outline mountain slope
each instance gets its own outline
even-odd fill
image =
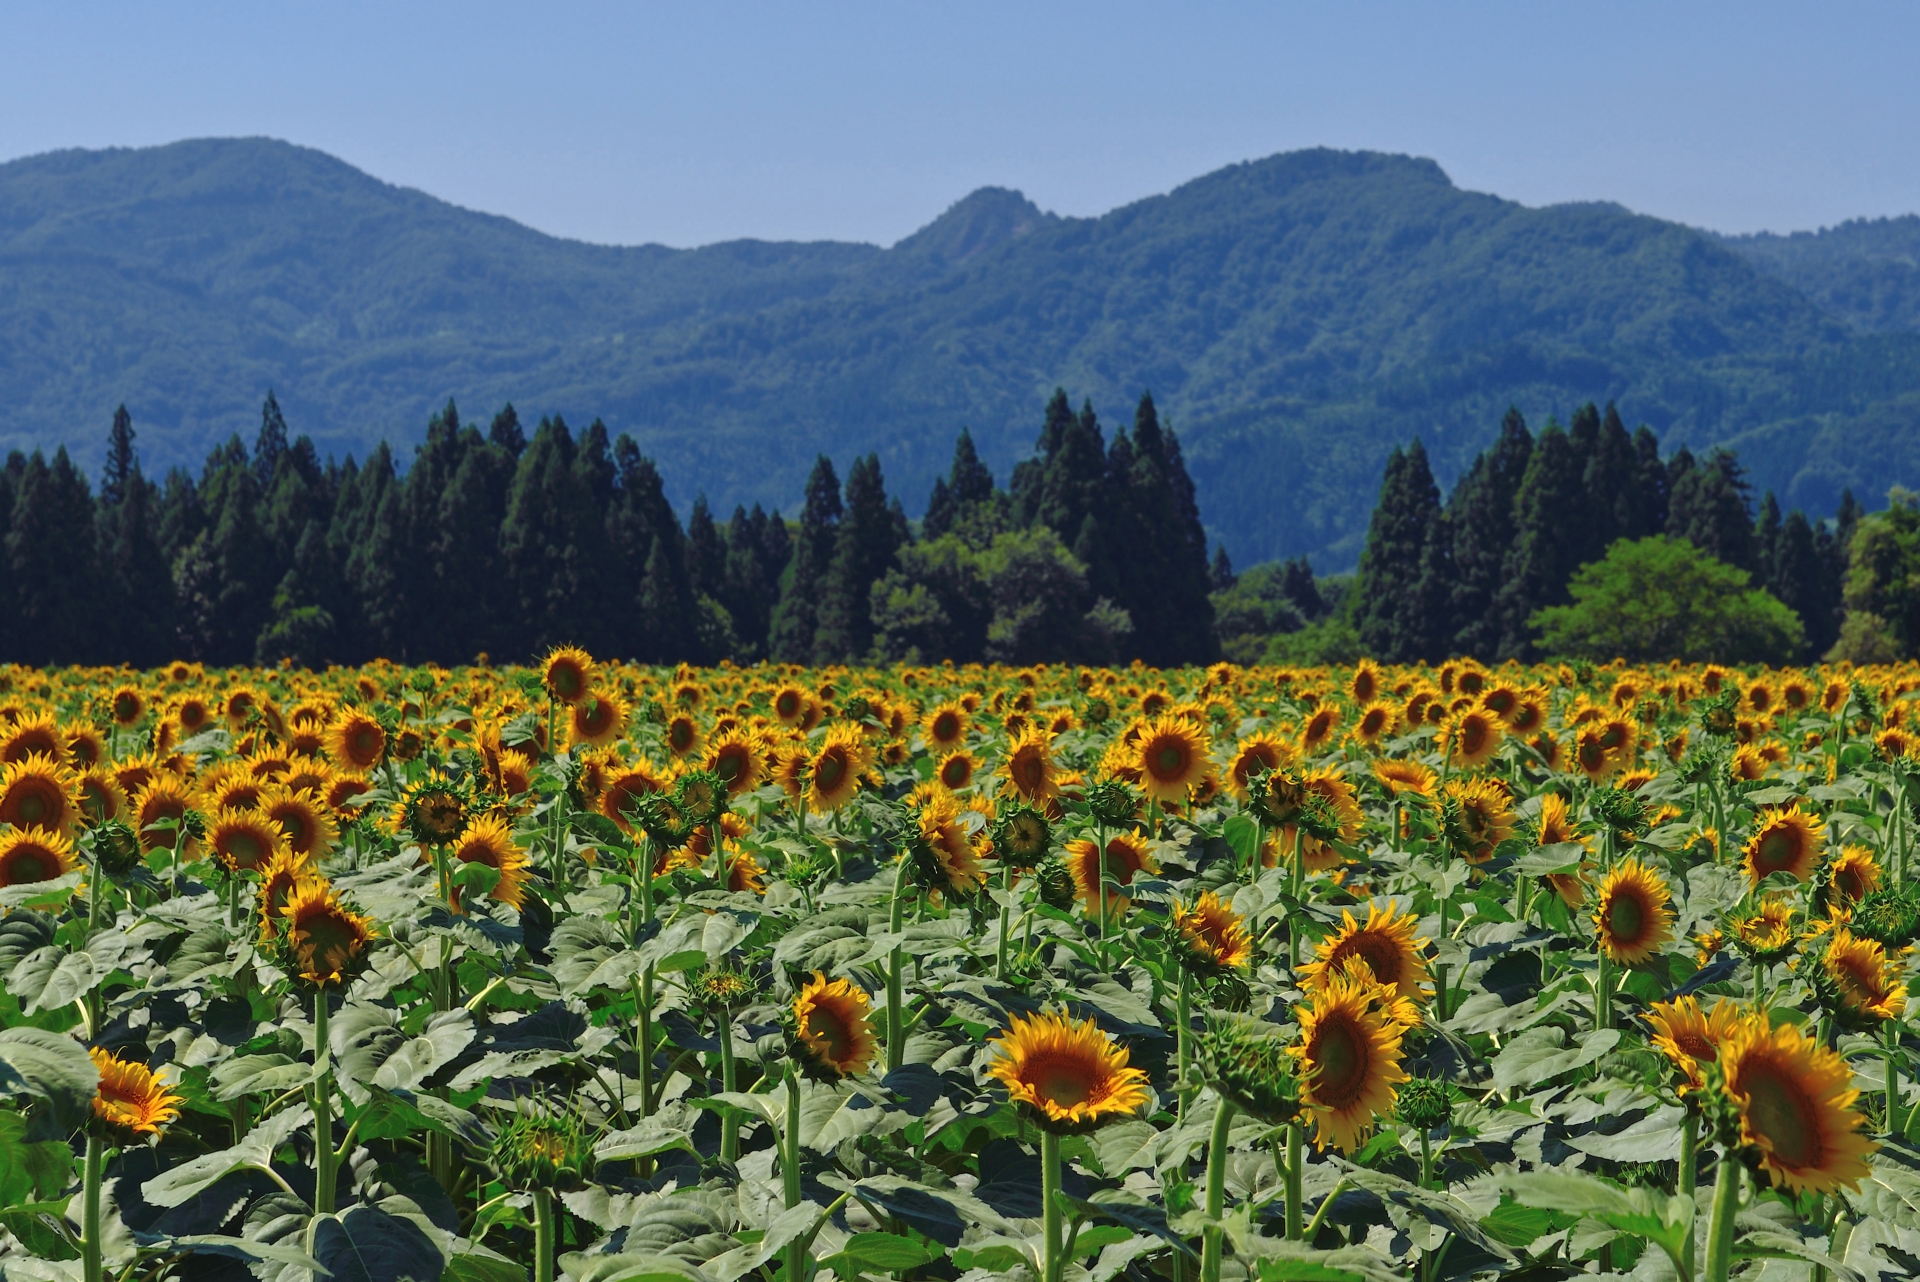
[[[68,443],[92,459],[114,404],[130,405],[149,461],[192,463],[233,430],[250,436],[264,389],[274,386],[295,428],[337,452],[417,438],[429,412],[451,394],[475,417],[511,398],[525,416],[603,417],[658,459],[677,502],[703,490],[723,514],[738,500],[793,507],[814,454],[880,451],[889,485],[916,511],[965,423],[1000,476],[1031,446],[1045,395],[1058,383],[1118,423],[1148,387],[1181,434],[1210,529],[1242,562],[1307,551],[1329,568],[1352,563],[1388,448],[1419,433],[1447,478],[1490,438],[1510,400],[1536,421],[1611,397],[1674,444],[1737,440],[1758,481],[1820,511],[1849,483],[1876,499],[1893,480],[1920,481],[1920,444],[1908,441],[1920,392],[1920,339],[1905,333],[1859,336],[1856,315],[1814,297],[1818,268],[1791,275],[1758,249],[1598,203],[1535,209],[1456,188],[1433,162],[1368,153],[1304,151],[1231,167],[1094,219],[1055,218],[1005,189],[981,189],[890,250],[865,245],[735,242],[686,251],[570,243],[375,180],[319,152],[248,138],[42,156],[0,166],[0,446]]]

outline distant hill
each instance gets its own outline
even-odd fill
[[[511,399],[527,421],[552,412],[630,432],[659,461],[676,502],[703,490],[722,514],[738,501],[796,506],[813,455],[879,451],[888,483],[916,513],[965,424],[1000,477],[1033,445],[1046,395],[1059,383],[1117,424],[1148,388],[1180,434],[1210,531],[1241,563],[1304,552],[1327,570],[1352,565],[1390,446],[1420,434],[1447,480],[1492,436],[1509,401],[1538,423],[1610,397],[1673,444],[1737,443],[1759,484],[1823,513],[1847,484],[1874,503],[1894,481],[1920,486],[1920,289],[1903,286],[1920,220],[1851,225],[1815,236],[1726,239],[1600,203],[1534,209],[1456,188],[1430,160],[1313,150],[1233,166],[1096,218],[1056,218],[1007,189],[981,189],[896,246],[738,241],[688,251],[569,242],[378,181],[325,154],[268,139],[46,154],[0,166],[0,447],[67,444],[94,460],[115,404],[130,405],[148,464],[196,463],[232,431],[251,439],[266,388],[325,450],[363,453],[379,438],[411,442],[450,394],[476,419]]]

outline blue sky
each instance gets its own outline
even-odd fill
[[[9,57],[0,85],[0,160],[72,146],[146,145],[195,136],[265,134],[324,149],[380,177],[559,234],[602,242],[689,245],[739,237],[896,241],[979,185],[1013,186],[1060,214],[1095,214],[1235,161],[1316,144],[1433,156],[1459,185],[1535,204],[1595,198],[1723,231],[1807,229],[1854,217],[1920,212],[1920,6],[1889,3],[1331,4],[871,4],[329,3],[57,4],[10,0],[0,30]]]

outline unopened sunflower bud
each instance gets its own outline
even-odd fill
[[[1401,1123],[1423,1131],[1429,1131],[1451,1123],[1452,1093],[1450,1085],[1442,1080],[1430,1078],[1414,1078],[1400,1085],[1395,1103],[1395,1116]]]
[[[1853,908],[1849,924],[1854,933],[1888,947],[1898,947],[1912,942],[1920,932],[1920,909],[1905,891],[1889,889],[1876,891],[1866,896]]]
[[[1031,807],[1022,805],[1008,810],[993,827],[992,836],[996,856],[1015,869],[1030,869],[1037,866],[1045,859],[1050,841],[1050,826],[1044,815]]]
[[[1056,860],[1044,864],[1038,871],[1038,880],[1041,899],[1048,906],[1060,911],[1069,911],[1077,898],[1077,891],[1071,874],[1064,863]]]
[[[86,839],[91,848],[96,863],[109,878],[120,878],[129,875],[140,862],[141,852],[137,836],[128,825],[118,820],[108,820],[93,828]]]
[[[1200,1069],[1207,1083],[1238,1108],[1268,1125],[1279,1125],[1296,1117],[1299,1107],[1298,1086],[1286,1037],[1277,1027],[1241,1016],[1224,1014],[1211,1016],[1198,1042]]]
[[[525,1114],[515,1119],[497,1138],[490,1153],[491,1162],[502,1183],[517,1191],[550,1190],[564,1192],[578,1190],[591,1176],[595,1165],[591,1142],[577,1119],[566,1115]]]
[[[733,1009],[748,1003],[758,990],[746,976],[730,969],[714,968],[704,972],[695,984],[695,996],[702,1005],[710,1009]]]
[[[1117,827],[1132,823],[1138,811],[1139,799],[1133,790],[1120,780],[1107,780],[1094,785],[1088,789],[1086,797],[1090,812],[1097,821],[1108,827]]]

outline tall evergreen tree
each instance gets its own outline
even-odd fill
[[[1795,509],[1783,520],[1773,541],[1766,586],[1778,599],[1799,614],[1806,632],[1807,654],[1813,658],[1823,653],[1837,637],[1834,607],[1839,594],[1829,591],[1811,523],[1802,511]],[[1766,500],[1774,499],[1770,491]]]
[[[1754,549],[1756,582],[1780,595],[1775,586],[1780,582],[1778,565],[1779,545],[1783,528],[1781,508],[1773,491],[1767,490],[1764,495],[1754,524]]]
[[[830,459],[820,454],[810,474],[791,565],[772,624],[771,656],[787,663],[811,663],[819,623],[817,599],[834,556],[834,547],[843,510],[838,479]]]
[[[937,478],[922,525],[923,536],[930,540],[949,532],[957,519],[973,505],[991,500],[994,492],[994,481],[991,473],[980,460],[969,431],[963,427],[956,442],[955,452],[947,477]]]
[[[609,562],[616,570],[617,595],[630,603],[619,649],[646,663],[666,663],[694,657],[695,599],[687,570],[684,534],[664,493],[664,484],[654,463],[643,455],[629,436],[621,435],[612,449],[616,469],[615,492],[608,511]]]
[[[1532,658],[1534,653],[1531,617],[1538,608],[1566,603],[1568,579],[1579,565],[1588,541],[1577,525],[1585,501],[1584,468],[1568,433],[1551,421],[1535,441],[1515,502],[1514,541],[1507,557],[1503,583],[1496,597],[1495,608],[1501,623],[1497,657]]]
[[[712,516],[706,497],[703,493],[696,497],[687,526],[687,566],[691,584],[696,594],[710,597],[725,604],[726,586],[727,547]]]
[[[1591,453],[1583,472],[1588,538],[1582,563],[1604,557],[1607,547],[1617,539],[1639,537],[1637,530],[1642,517],[1638,491],[1639,472],[1634,443],[1624,426],[1615,404],[1610,401],[1599,421]]]
[[[1134,625],[1130,640],[1134,653],[1156,667],[1209,662],[1217,653],[1208,583],[1206,540],[1192,486],[1173,433],[1162,427],[1150,392],[1137,405],[1130,441],[1123,432],[1115,435],[1111,486],[1127,518],[1126,541],[1106,552],[1112,567],[1103,581],[1089,564],[1089,585],[1126,609]]]
[[[1417,438],[1411,446],[1390,456],[1358,571],[1356,626],[1368,652],[1388,661],[1403,662],[1434,658],[1448,637],[1446,609],[1433,613],[1435,584],[1428,576],[1434,571],[1437,550],[1428,546],[1444,536],[1439,496],[1422,443]]]
[[[237,435],[211,456],[198,491],[206,521],[174,566],[175,589],[180,608],[180,629],[191,656],[218,665],[242,664],[252,659],[258,634],[268,620],[275,581],[273,559],[260,522],[260,494],[251,462]]]
[[[142,473],[134,443],[136,433],[124,404],[114,415],[103,473],[95,533],[105,605],[100,624],[105,658],[147,668],[166,662],[174,644],[174,606],[171,571],[160,542],[159,490]]]
[[[1633,437],[1636,481],[1632,492],[1635,500],[1632,510],[1631,531],[1625,537],[1639,539],[1664,531],[1668,513],[1668,476],[1666,466],[1661,459],[1658,441],[1652,430],[1643,424],[1635,432]]]
[[[1320,592],[1308,558],[1301,556],[1285,561],[1281,575],[1281,593],[1298,608],[1303,617],[1309,621],[1315,620],[1327,613],[1328,608]]]
[[[1668,535],[1689,540],[1696,547],[1722,561],[1753,573],[1758,571],[1753,522],[1744,472],[1733,454],[1717,447],[1704,463],[1696,463],[1676,480],[1669,495]]]
[[[1450,649],[1488,661],[1499,653],[1504,624],[1495,606],[1504,578],[1506,561],[1515,539],[1515,504],[1533,449],[1533,437],[1517,407],[1510,406],[1502,421],[1500,438],[1479,456],[1454,489],[1446,505],[1455,578],[1448,611],[1454,623]]]
[[[872,645],[871,588],[894,564],[895,555],[903,540],[901,530],[889,507],[877,453],[855,460],[844,487],[844,510],[835,535],[833,556],[821,586],[813,651],[815,663],[857,662],[865,656]]]
[[[728,613],[742,648],[741,659],[758,659],[765,654],[772,604],[776,598],[778,570],[769,565],[765,550],[769,517],[757,503],[750,516],[742,505],[736,505],[724,538],[725,560],[720,598]]]
[[[263,495],[271,488],[281,457],[289,447],[288,427],[273,391],[269,389],[262,407],[261,425],[257,435],[253,453],[253,462],[256,485]]]
[[[38,450],[27,461],[16,491],[4,544],[13,594],[9,638],[17,661],[36,666],[60,662],[94,662],[104,657],[99,645],[103,601],[99,590],[92,497],[88,482],[61,446],[50,464]]]
[[[493,418],[489,431],[489,441],[504,451],[516,463],[527,447],[527,441],[513,404],[509,403]]]

